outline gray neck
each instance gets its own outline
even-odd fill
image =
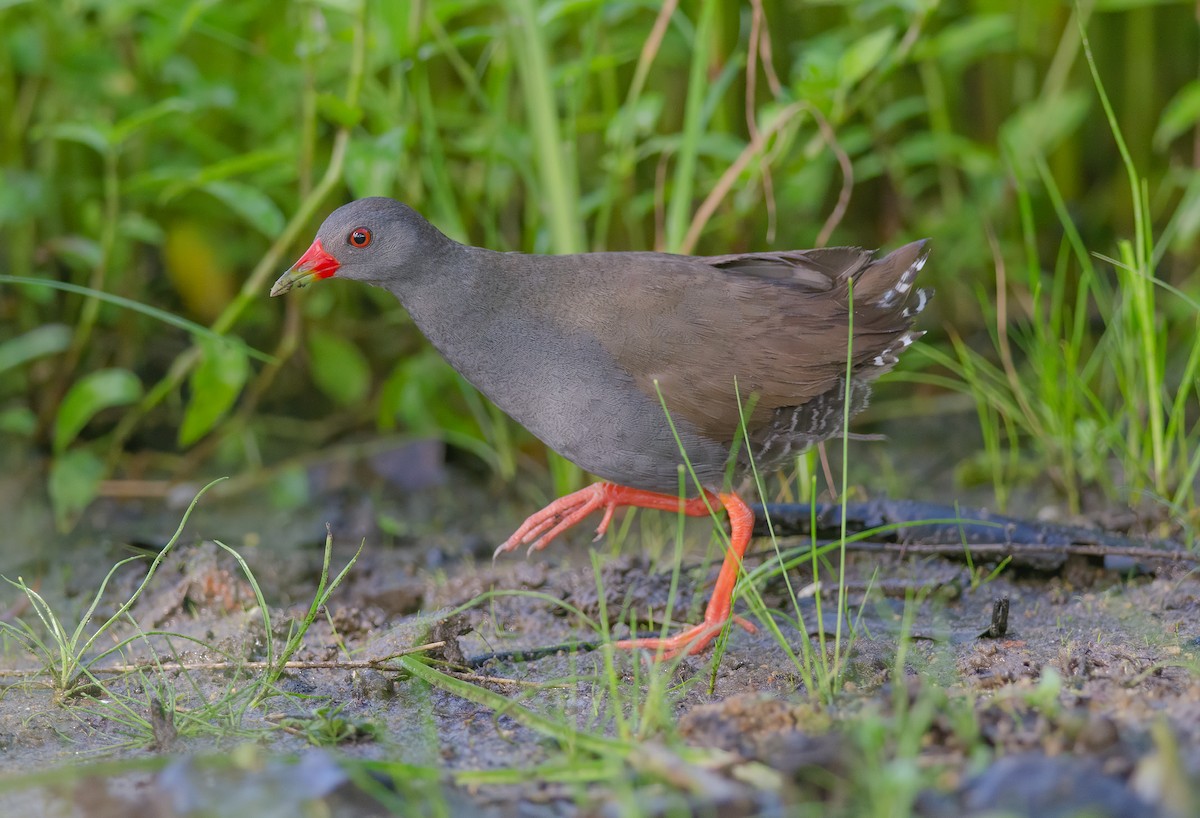
[[[450,364],[478,387],[487,390],[483,381],[490,380],[480,370],[481,364],[500,352],[495,348],[499,336],[505,335],[504,324],[517,308],[520,297],[516,292],[520,279],[512,269],[519,255],[500,253],[463,245],[443,236],[418,263],[379,285],[391,291],[401,302],[419,329]]]

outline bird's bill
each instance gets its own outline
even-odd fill
[[[325,251],[318,238],[293,266],[279,277],[269,293],[273,297],[283,294],[294,288],[302,288],[314,280],[326,279],[334,274],[340,266],[339,262]]]

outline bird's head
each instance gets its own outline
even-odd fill
[[[408,263],[419,260],[423,240],[434,228],[410,207],[389,198],[373,197],[354,201],[339,208],[329,215],[319,229],[316,238],[299,260],[276,281],[269,295],[277,296],[315,281],[334,276],[377,284],[384,282],[400,273]]]

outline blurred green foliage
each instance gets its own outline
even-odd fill
[[[454,238],[503,250],[664,249],[712,253],[836,243],[881,246],[932,235],[936,260],[923,275],[940,291],[927,325],[948,324],[971,352],[939,359],[984,403],[1013,398],[982,414],[998,487],[1031,462],[1071,487],[1090,478],[1084,463],[1062,472],[1062,453],[1093,446],[1092,460],[1128,463],[1128,433],[1162,411],[1182,448],[1167,477],[1126,482],[1168,493],[1194,481],[1194,415],[1182,411],[1196,337],[1196,302],[1166,296],[1146,315],[1164,401],[1117,411],[1127,396],[1093,356],[1122,297],[1113,268],[1068,252],[1069,242],[1111,257],[1145,214],[1142,270],[1184,293],[1196,293],[1196,241],[1200,226],[1200,87],[1195,7],[1187,3],[885,0],[810,3],[793,0],[683,3],[509,0],[501,2],[44,0],[0,4],[0,274],[84,286],[194,321],[189,331],[165,325],[160,316],[58,289],[0,283],[0,432],[36,440],[54,458],[52,477],[64,524],[129,452],[188,450],[187,468],[236,451],[249,434],[268,453],[373,426],[443,430],[509,475],[524,441],[439,365],[388,294],[331,282],[283,303],[266,299],[268,282],[291,261],[325,213],[349,198],[390,194],[413,205]],[[1054,408],[1052,378],[1024,373],[1066,343],[1081,352],[1083,396],[1064,426],[1031,424],[1018,393]],[[1124,165],[1082,54],[1080,27],[1087,31],[1130,156]],[[1000,367],[1008,323],[1020,341],[1013,375],[978,389],[981,367]],[[1006,279],[1008,312],[993,309],[998,258],[1029,273]],[[1128,168],[1147,178],[1144,212],[1129,189]],[[1079,283],[1091,275],[1104,282],[1111,303]],[[1048,334],[1045,307],[1071,317]],[[247,346],[214,340],[199,327],[244,339]]]

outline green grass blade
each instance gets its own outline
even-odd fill
[[[194,336],[207,338],[218,342],[232,345],[244,351],[247,355],[265,363],[277,363],[275,357],[249,346],[235,336],[223,335],[211,329],[169,312],[134,300],[88,287],[61,281],[0,274],[0,283],[51,288],[97,299],[138,313],[183,330]]]

